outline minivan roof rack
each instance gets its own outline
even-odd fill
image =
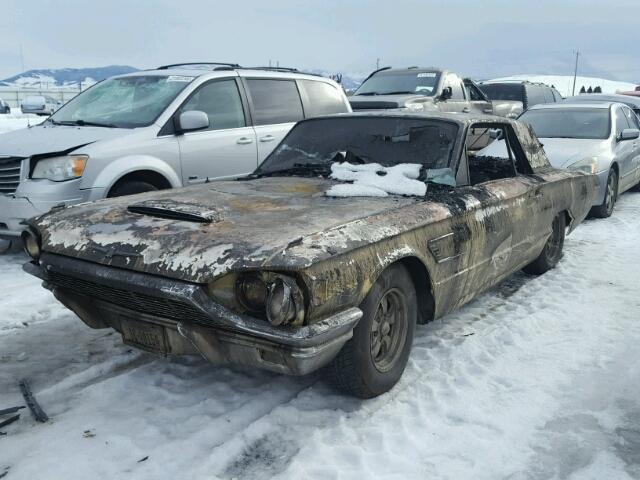
[[[232,69],[235,68],[240,68],[240,65],[235,63],[215,62],[188,62],[184,63],[180,63],[164,65],[157,67],[157,70],[164,70],[177,67],[199,65],[214,66],[228,68]]]
[[[276,71],[285,72],[297,73],[301,72],[298,69],[290,67],[282,67],[276,66],[278,67],[264,66],[258,66],[254,67],[240,67],[242,68],[254,70]]]

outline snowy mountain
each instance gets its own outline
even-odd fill
[[[551,86],[552,85],[565,97],[572,95],[573,85],[573,76],[569,75],[550,75],[528,74],[520,74],[492,79],[492,81],[515,80],[527,80],[533,82],[540,82]],[[591,87],[592,90],[599,86],[603,93],[609,93],[611,94],[624,91],[631,91],[635,89],[636,85],[631,83],[609,80],[603,78],[580,76],[576,77],[575,94],[578,95],[583,86],[586,91]]]
[[[133,72],[139,70],[133,67],[129,66],[112,65],[103,67],[87,68],[40,69],[31,70],[0,81],[0,86],[25,87],[48,88],[78,88],[80,81],[84,87],[114,75]]]

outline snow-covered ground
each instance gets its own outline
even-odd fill
[[[10,114],[0,114],[0,134],[10,131],[41,123],[46,119],[46,117],[33,114],[23,114],[19,108],[12,108]]]
[[[0,256],[0,408],[22,404],[17,380],[29,377],[37,398],[52,420],[38,425],[24,409],[20,421],[0,430],[0,475],[7,471],[5,480],[58,479],[172,479],[257,478],[366,479],[370,478],[480,480],[595,479],[640,479],[640,268],[640,193],[623,194],[612,219],[587,221],[566,240],[564,258],[556,269],[538,278],[520,273],[448,317],[418,328],[410,363],[400,383],[389,393],[367,402],[335,394],[318,376],[292,378],[250,369],[212,366],[197,358],[161,359],[122,345],[118,335],[108,330],[91,330],[56,302],[37,280],[21,272],[22,255]]]
[[[492,81],[513,80],[527,80],[533,82],[540,82],[551,86],[552,85],[565,97],[571,96],[573,89],[573,75],[549,75],[527,74],[522,74],[492,79]],[[578,95],[583,85],[586,91],[590,87],[593,89],[599,85],[603,93],[617,93],[625,91],[633,91],[637,85],[632,83],[609,80],[601,78],[591,77],[577,76],[575,87],[575,94]]]

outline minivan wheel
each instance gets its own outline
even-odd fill
[[[159,190],[156,186],[147,182],[134,180],[131,180],[116,185],[112,188],[108,195],[109,198],[130,195],[152,191]]]
[[[591,212],[593,216],[600,218],[607,218],[612,215],[618,195],[618,173],[613,169],[611,169],[608,176],[605,192],[605,197],[602,204],[592,208]]]
[[[542,274],[555,267],[562,257],[562,253],[566,230],[566,217],[564,212],[560,212],[554,219],[552,225],[552,232],[539,256],[531,263],[522,269],[527,273],[537,275]]]
[[[328,379],[339,391],[361,398],[371,398],[387,392],[398,382],[406,366],[412,346],[415,327],[417,319],[417,300],[415,288],[408,272],[402,264],[394,264],[382,273],[360,306],[363,315],[353,332],[353,336],[343,347],[326,371]]]

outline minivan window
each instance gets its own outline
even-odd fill
[[[235,80],[231,80],[214,81],[205,84],[198,89],[181,108],[181,112],[193,110],[203,111],[208,115],[210,124],[209,130],[218,130],[244,127],[246,125],[242,102]]]
[[[303,110],[300,96],[295,81],[291,80],[255,79],[248,79],[247,84],[253,107],[253,120],[255,125],[263,125],[296,122],[303,119]]]
[[[620,108],[616,107],[614,110],[615,114],[616,136],[619,137],[624,129],[630,128],[628,121],[624,111]]]
[[[440,72],[430,72],[411,70],[405,71],[382,71],[375,74],[364,82],[356,91],[353,95],[378,95],[401,94],[419,94],[427,96],[432,96],[435,94],[440,77]]]
[[[57,111],[50,119],[53,123],[66,124],[80,124],[85,123],[102,124],[122,128],[133,128],[147,126],[153,123],[182,90],[192,81],[194,77],[171,75],[164,76],[150,75],[137,75],[127,77],[111,78],[97,84],[75,97]]]
[[[564,138],[587,139],[605,139],[609,137],[610,129],[609,108],[543,108],[541,109],[527,110],[517,120],[530,124],[539,138]]]
[[[349,111],[344,101],[342,92],[332,85],[325,82],[309,80],[299,80],[299,84],[306,95],[308,103],[305,106],[305,112],[307,117],[317,116],[338,113],[344,113]]]

